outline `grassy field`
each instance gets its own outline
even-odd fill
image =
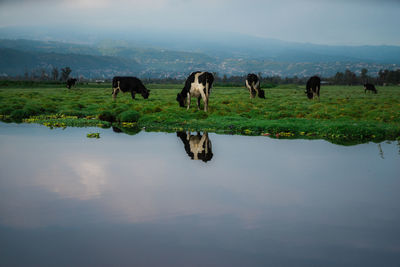
[[[215,87],[211,93],[208,113],[197,110],[195,99],[192,99],[192,106],[189,111],[179,107],[175,99],[183,85],[167,85],[151,84],[146,87],[152,91],[148,100],[144,100],[139,94],[133,102],[129,94],[119,94],[116,101],[112,100],[110,84],[100,84],[79,85],[75,89],[67,90],[64,85],[10,84],[3,82],[0,86],[0,118],[5,121],[19,121],[41,123],[50,127],[83,126],[98,126],[102,127],[117,126],[128,133],[133,133],[144,127],[150,131],[166,131],[197,130],[221,133],[255,135],[264,135],[282,138],[322,138],[339,144],[352,144],[370,141],[394,140],[400,138],[400,86],[377,87],[379,94],[364,93],[362,86],[322,86],[320,100],[308,100],[304,93],[304,86],[288,85],[265,89],[266,99],[250,99],[247,90],[243,87]]]

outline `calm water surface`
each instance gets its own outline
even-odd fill
[[[398,143],[365,144],[348,147],[335,145],[325,141],[293,140],[279,140],[262,137],[233,136],[177,133],[171,134],[142,132],[133,136],[114,132],[110,129],[72,128],[51,130],[39,125],[0,123],[0,266],[400,266],[400,156]],[[90,139],[85,136],[90,132],[100,132],[101,139]]]

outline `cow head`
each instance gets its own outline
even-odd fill
[[[148,90],[146,89],[142,91],[141,94],[144,99],[147,99],[148,98],[150,94],[150,90]]]
[[[178,93],[177,96],[176,100],[178,101],[180,107],[185,107],[185,97],[180,93]]]
[[[261,98],[265,99],[265,94],[264,90],[260,89],[259,88],[258,94],[259,98]]]
[[[309,99],[313,99],[313,95],[312,90],[307,88],[304,92],[307,96]]]

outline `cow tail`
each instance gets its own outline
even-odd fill
[[[205,83],[206,91],[206,96],[208,100],[209,94],[208,81],[207,77],[208,79],[208,74],[206,73],[205,72],[206,76],[205,74],[205,79],[206,85]]]

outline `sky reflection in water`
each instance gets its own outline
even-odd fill
[[[40,125],[18,125],[0,123],[0,260],[0,265],[83,266],[91,265],[200,266],[311,266],[397,266],[400,262],[400,193],[400,162],[399,148],[396,143],[366,144],[348,147],[334,145],[325,141],[291,140],[278,140],[262,137],[227,136],[212,134],[186,136],[186,140],[204,141],[208,146],[206,160],[193,160],[183,133],[174,134],[142,132],[133,136],[115,133],[110,129],[71,128],[50,130]],[[100,132],[101,139],[88,139],[85,134],[91,131]]]

